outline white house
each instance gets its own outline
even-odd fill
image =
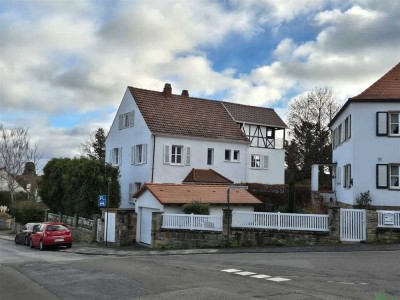
[[[283,143],[286,125],[272,109],[190,97],[188,91],[184,90],[181,95],[174,95],[170,84],[165,84],[163,91],[154,91],[130,87],[126,91],[106,139],[107,162],[119,167],[121,191],[121,208],[134,207],[130,196],[145,183],[181,183],[193,169],[212,169],[233,182],[253,182],[275,184],[284,183],[284,154]]]
[[[193,201],[198,201],[204,203],[210,204],[210,215],[217,216],[222,216],[223,212],[222,209],[227,207],[227,195],[229,186],[213,185],[179,184],[152,184],[150,183],[143,186],[139,191],[134,194],[136,201],[136,205],[135,210],[138,215],[136,233],[136,240],[146,244],[151,244],[151,236],[152,212],[162,212],[168,214],[183,214],[182,206]],[[236,189],[231,189],[229,195],[231,211],[254,211],[254,206],[263,203],[246,190]]]
[[[400,123],[400,63],[360,94],[348,100],[329,124],[332,131],[333,151],[333,163],[337,166],[333,182],[337,201],[352,205],[356,204],[354,199],[362,192],[370,191],[373,206],[400,206],[400,133],[399,129]]]

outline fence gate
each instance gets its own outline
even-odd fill
[[[340,241],[352,241],[357,242],[366,240],[366,211],[363,209],[344,209],[340,208]]]

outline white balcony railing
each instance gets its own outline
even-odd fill
[[[163,214],[162,221],[162,228],[167,229],[178,229],[199,230],[222,231],[222,216],[211,215],[177,214]]]
[[[304,214],[277,213],[261,212],[233,212],[232,223],[232,227],[266,229],[289,230],[319,231],[329,231],[329,219],[328,215]]]

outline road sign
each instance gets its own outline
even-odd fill
[[[98,198],[98,206],[101,207],[106,207],[107,205],[107,195],[99,195]]]

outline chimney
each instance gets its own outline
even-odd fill
[[[171,97],[172,95],[172,89],[171,84],[167,83],[166,83],[164,87],[163,94],[166,97]]]
[[[182,90],[182,91],[181,95],[184,96],[189,97],[189,93],[188,90]]]

